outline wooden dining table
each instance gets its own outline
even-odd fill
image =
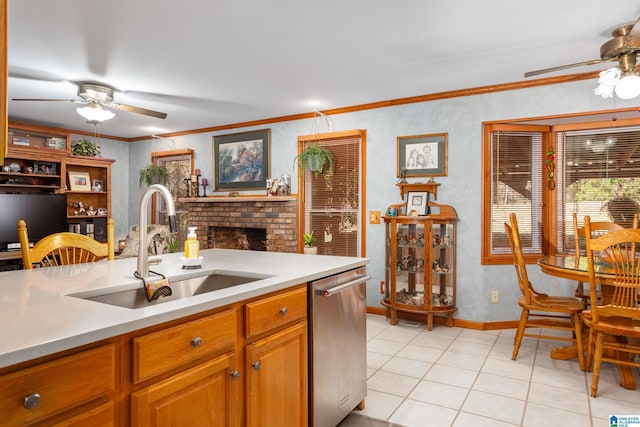
[[[553,276],[589,284],[588,263],[587,256],[557,255],[555,256],[544,256],[538,259],[537,263],[543,273]],[[614,275],[607,271],[607,263],[601,263],[596,260],[595,264],[596,278],[601,286],[601,297],[603,301],[607,301],[607,298],[610,293],[610,288],[606,285],[614,281]],[[621,386],[626,389],[635,390],[636,384],[633,372],[631,367],[618,364]],[[551,350],[551,358],[558,360],[565,360],[577,357],[577,347],[574,345],[558,347]],[[586,347],[587,340],[585,338],[584,342]]]

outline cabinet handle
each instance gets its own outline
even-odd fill
[[[39,394],[37,393],[33,393],[26,396],[25,397],[23,402],[23,406],[27,409],[31,409],[36,407],[39,405],[41,398]]]
[[[279,312],[283,317],[287,315],[288,311],[289,310],[285,307],[282,307],[279,311]]]
[[[232,380],[237,381],[240,377],[240,372],[237,370],[235,370],[231,372],[230,377],[231,375]]]
[[[260,361],[259,361],[252,363],[252,366],[255,371],[259,371],[261,369],[261,365]]]
[[[191,344],[194,348],[198,348],[200,347],[202,343],[202,339],[200,337],[196,337],[191,340]]]

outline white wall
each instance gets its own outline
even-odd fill
[[[438,191],[438,202],[452,205],[459,214],[457,265],[457,318],[475,321],[517,320],[519,313],[516,301],[518,291],[512,266],[484,266],[480,265],[481,164],[482,122],[610,109],[614,107],[612,100],[603,100],[592,93],[596,83],[592,80],[397,106],[332,116],[333,130],[367,129],[367,210],[385,211],[388,205],[400,202],[396,174],[396,136],[438,133],[448,133],[448,176],[436,179],[441,185]],[[196,154],[195,164],[211,182],[213,133],[204,133],[163,140],[129,143],[128,148],[128,167],[118,165],[124,153],[120,143],[113,150],[105,143],[103,147],[103,157],[118,156],[114,173],[114,216],[118,222],[127,217],[129,224],[138,223],[138,203],[139,197],[138,170],[150,162],[150,152],[182,148],[193,148]],[[311,120],[302,120],[216,133],[227,134],[269,127],[271,131],[271,176],[279,176],[284,173],[297,177],[292,164],[297,152],[297,136],[311,133]],[[379,284],[384,278],[384,224],[374,225],[366,224],[367,239],[366,254],[371,260],[369,271],[372,276],[368,289],[367,301],[369,306],[380,306]],[[576,286],[572,283],[543,276],[536,265],[530,265],[529,272],[532,280],[544,291],[570,294]],[[491,304],[490,293],[493,289],[500,291],[500,304]],[[624,103],[617,99],[618,108],[639,105],[637,100]],[[119,173],[128,174],[129,180],[118,180]],[[297,182],[294,178],[292,192],[297,193]],[[128,204],[119,202],[128,194]],[[117,223],[118,236],[123,227]]]

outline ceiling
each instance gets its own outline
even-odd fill
[[[126,138],[172,133],[338,108],[407,97],[524,80],[524,72],[599,58],[599,49],[616,26],[633,23],[640,15],[640,5],[634,0],[607,2],[600,0],[540,0],[533,2],[502,0],[451,0],[438,2],[419,0],[327,0],[312,2],[304,0],[134,0],[8,0],[8,107],[9,119]],[[77,99],[77,82],[100,82],[116,89],[115,102],[168,113],[164,120],[116,110],[116,117],[94,128],[75,112],[79,104],[59,102],[15,102],[10,98],[46,98]],[[608,63],[556,72],[541,77],[600,70],[616,65]],[[320,101],[318,106],[309,106],[310,99]]]

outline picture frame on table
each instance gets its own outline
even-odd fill
[[[92,179],[92,192],[104,192],[104,187],[103,180],[94,179],[93,181]]]
[[[213,161],[214,191],[266,189],[266,180],[270,173],[270,129],[259,130],[213,137]]]
[[[406,214],[408,216],[424,216],[428,214],[429,193],[425,191],[426,192],[409,192],[407,197]]]
[[[397,178],[424,177],[447,176],[448,170],[448,133],[440,133],[438,134],[431,134],[408,136],[401,136],[397,137]]]
[[[68,171],[69,183],[69,187],[71,191],[86,191],[90,192],[92,189],[91,184],[91,180],[88,172],[80,172]]]

